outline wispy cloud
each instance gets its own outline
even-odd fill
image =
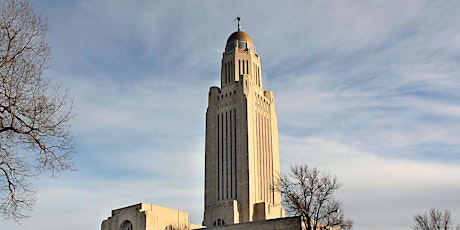
[[[409,225],[414,214],[422,211],[429,207],[437,206],[453,210],[457,210],[459,206],[451,201],[460,187],[460,167],[457,163],[451,165],[433,162],[424,162],[383,157],[363,149],[363,143],[342,142],[331,137],[309,137],[303,138],[282,136],[280,140],[282,144],[281,149],[284,154],[281,159],[283,167],[282,171],[287,171],[289,166],[292,162],[304,162],[337,175],[344,184],[338,195],[344,206],[345,211],[355,221],[356,225],[364,229],[372,228],[384,221],[396,225],[387,229],[401,229],[403,224]],[[378,216],[379,220],[370,220]],[[391,215],[395,211],[398,215]]]
[[[455,220],[459,222],[460,206],[452,201],[460,189],[459,184],[460,88],[459,67],[460,35],[459,4],[451,2],[409,1],[334,2],[300,1],[261,3],[257,1],[218,2],[142,1],[131,2],[101,0],[97,1],[33,1],[34,7],[48,20],[49,28],[48,38],[53,49],[54,59],[46,73],[70,89],[78,115],[72,123],[78,147],[75,159],[78,171],[52,180],[44,178],[39,180],[39,203],[31,219],[20,225],[1,223],[1,227],[12,229],[37,228],[50,229],[99,228],[101,221],[109,216],[112,209],[141,202],[148,202],[189,211],[195,224],[201,222],[203,208],[204,120],[209,86],[219,85],[220,61],[226,39],[237,26],[231,21],[239,14],[243,19],[243,29],[252,36],[262,61],[265,88],[274,91],[279,122],[282,170],[286,171],[292,162],[302,162],[336,173],[344,184],[338,195],[343,202],[345,214],[355,220],[357,229],[407,229],[412,222],[412,215],[434,206],[451,209]]]

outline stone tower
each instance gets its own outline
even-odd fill
[[[205,208],[203,224],[208,227],[284,217],[284,211],[281,205],[281,194],[274,193],[271,188],[279,174],[280,169],[279,160],[278,131],[273,92],[263,90],[260,58],[256,53],[256,48],[252,39],[248,34],[240,30],[239,24],[238,30],[230,35],[227,41],[222,60],[221,73],[221,84],[220,88],[216,86],[210,87],[206,117],[205,172]]]

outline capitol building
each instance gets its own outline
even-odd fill
[[[210,86],[208,97],[208,105],[206,113],[204,212],[202,224],[198,225],[190,223],[189,216],[187,212],[145,203],[141,203],[113,210],[110,217],[102,222],[101,230],[173,230],[196,229],[212,229],[217,228],[225,230],[250,229],[287,230],[302,229],[300,217],[286,217],[285,212],[281,204],[281,194],[274,192],[272,188],[280,174],[277,118],[275,110],[275,99],[272,91],[264,90],[260,57],[257,53],[255,43],[249,35],[242,31],[238,21],[238,29],[228,37],[223,54],[221,66],[220,86]]]

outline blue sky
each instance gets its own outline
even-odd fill
[[[77,115],[71,126],[78,146],[74,159],[77,171],[63,174],[56,178],[41,177],[34,181],[38,189],[38,202],[30,218],[20,224],[1,222],[0,229],[99,229],[101,221],[110,216],[111,210],[140,202],[152,203],[190,212],[192,223],[201,223],[203,207],[204,150],[205,113],[209,86],[219,85],[221,56],[228,36],[237,29],[233,19],[238,15],[242,18],[242,29],[253,38],[262,62],[264,89],[274,91],[279,125],[281,166],[284,173],[292,163],[305,163],[336,174],[344,184],[336,195],[342,201],[345,215],[354,220],[356,229],[402,230],[411,227],[413,215],[435,207],[451,210],[454,222],[460,223],[460,76],[460,3],[456,1],[215,1],[121,1],[100,0],[84,1],[32,0],[32,6],[48,23],[48,40],[53,50],[53,59],[45,74],[71,91]]]

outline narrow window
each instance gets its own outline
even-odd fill
[[[234,78],[234,67],[235,69],[234,64],[232,60],[230,63],[230,73],[232,80],[236,80]]]
[[[238,69],[239,73],[238,71],[239,76],[241,76],[241,60],[238,60],[238,65],[239,71]]]
[[[226,85],[227,81],[227,63],[224,63],[224,67],[223,74],[224,82]]]
[[[224,182],[225,184],[224,175],[224,128],[223,124],[224,126],[223,112],[221,115],[221,129],[220,133],[221,149],[221,168],[220,172],[221,176],[221,200],[225,199],[224,198]]]
[[[260,67],[257,67],[257,74],[259,77],[259,86],[262,85],[262,76],[260,74]]]
[[[229,61],[227,64],[227,75],[230,83],[232,81],[230,71],[231,69]]]
[[[235,152],[234,163],[235,181],[235,198],[239,197],[238,196],[237,188],[238,179],[237,181],[238,176],[237,165],[237,130],[236,109],[234,109],[234,114],[233,112],[234,120],[234,134]]]
[[[248,60],[244,61],[246,62],[246,72],[244,73],[249,74],[249,70],[248,65],[249,67]]]
[[[229,197],[228,184],[229,186],[229,169],[228,148],[229,141],[228,140],[228,114],[229,113],[225,112],[225,146],[226,170],[226,180],[225,178],[226,186],[226,199],[230,198]]]
[[[232,123],[233,125],[232,118],[232,112],[230,109],[229,114],[229,133],[230,131],[229,140],[229,144],[230,148],[229,152],[230,156],[230,162],[229,166],[230,170],[230,182],[229,180],[230,186],[230,198],[233,198],[233,173],[234,175],[233,166],[233,128]]]
[[[217,142],[217,151],[218,151],[217,156],[218,160],[217,158],[217,200],[220,200],[220,174],[219,176],[220,168],[220,148],[220,138],[221,140],[220,133],[220,116],[218,113],[217,118],[218,123],[217,128],[218,139]]]

